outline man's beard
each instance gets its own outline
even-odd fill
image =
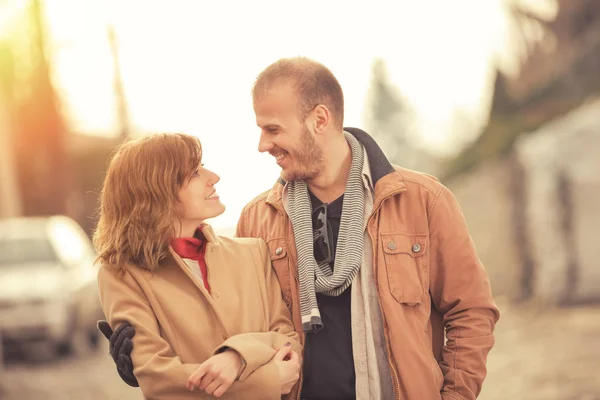
[[[293,154],[289,153],[292,157],[292,166],[286,171],[282,169],[281,176],[285,181],[309,180],[316,177],[322,170],[324,162],[322,150],[318,146],[314,138],[306,126],[304,126],[299,149]]]

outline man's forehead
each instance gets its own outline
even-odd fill
[[[254,109],[257,121],[257,125],[261,126],[266,125],[282,125],[283,121],[288,118],[297,114],[298,104],[298,100],[294,88],[278,86],[263,91],[254,98]]]
[[[275,82],[269,85],[266,85],[255,93],[254,102],[256,104],[283,103],[296,104],[297,100],[297,91],[295,86],[290,82]]]

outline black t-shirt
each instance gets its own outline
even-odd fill
[[[307,334],[304,352],[304,363],[303,367],[304,377],[301,398],[307,400],[346,400],[355,399],[355,375],[352,345],[351,316],[351,287],[348,287],[340,296],[328,296],[317,293],[317,301],[324,327],[320,332]],[[327,212],[327,218],[332,229],[334,248],[337,244],[342,210],[343,195],[328,205]],[[323,203],[310,192],[313,210]]]

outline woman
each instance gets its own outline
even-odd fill
[[[220,178],[201,164],[202,150],[198,138],[181,134],[160,134],[127,143],[120,148],[110,163],[101,194],[100,216],[94,239],[101,263],[98,279],[102,307],[112,329],[127,321],[135,328],[132,354],[134,372],[143,393],[147,399],[200,399],[215,396],[230,399],[279,399],[283,393],[288,393],[298,377],[300,344],[281,296],[281,289],[271,267],[265,243],[259,239],[231,239],[217,236],[203,220],[221,215],[224,210],[214,186]]]

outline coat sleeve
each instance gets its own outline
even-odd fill
[[[429,225],[431,245],[430,292],[435,306],[442,314],[446,332],[446,343],[443,349],[441,367],[444,374],[444,384],[441,396],[446,399],[475,400],[481,389],[486,373],[486,362],[487,356],[494,343],[494,327],[499,318],[499,311],[493,300],[488,276],[478,257],[459,204],[451,192],[444,186],[431,208]]]
[[[103,311],[112,328],[115,328],[126,320],[136,329],[131,356],[134,367],[134,372],[144,396],[148,399],[171,399],[175,400],[192,399],[210,399],[214,398],[201,391],[189,392],[186,387],[187,379],[201,364],[183,363],[166,340],[161,337],[159,324],[143,290],[127,270],[119,272],[103,265],[98,272],[99,293]],[[221,398],[230,400],[246,398],[269,399],[279,399],[281,395],[279,382],[277,366],[271,363],[256,371],[243,382],[235,382]]]
[[[238,334],[225,341],[215,352],[220,352],[227,348],[235,349],[244,359],[246,366],[239,378],[240,381],[244,381],[254,372],[269,362],[275,353],[274,349],[283,347],[289,341],[293,349],[300,356],[302,352],[299,336],[292,325],[290,313],[282,298],[280,285],[271,265],[265,242],[259,238],[262,269],[259,273],[264,274],[267,299],[268,304],[269,328],[268,332]]]

